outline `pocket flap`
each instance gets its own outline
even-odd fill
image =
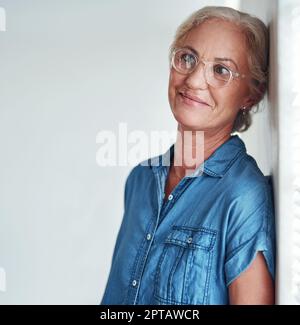
[[[216,231],[204,227],[198,228],[194,228],[183,226],[173,226],[171,231],[166,240],[166,243],[173,244],[181,246],[185,248],[190,248],[195,249],[200,248],[208,251],[212,249],[214,245],[216,238]]]

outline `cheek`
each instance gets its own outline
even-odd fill
[[[241,95],[243,95],[243,92],[241,92],[236,88],[229,87],[225,87],[223,88],[215,89],[214,91],[214,95],[217,105],[220,109],[224,109],[232,111],[234,111],[239,108],[238,107],[241,100]]]
[[[168,92],[169,101],[171,105],[175,103],[176,96],[176,92],[179,88],[183,86],[184,84],[185,77],[176,73],[175,73],[171,70],[169,77],[169,81]]]
[[[174,89],[175,91],[174,82],[172,76],[172,75],[170,72],[169,79],[168,92],[169,102],[171,103],[173,101],[174,95]]]

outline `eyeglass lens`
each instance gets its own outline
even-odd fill
[[[205,75],[207,83],[213,86],[217,87],[221,87],[225,85],[230,81],[231,77],[231,71],[223,64],[219,62],[205,62]],[[174,68],[180,73],[184,74],[188,74],[194,71],[194,70],[198,64],[198,59],[196,55],[191,51],[187,49],[181,49],[174,52],[172,63]]]

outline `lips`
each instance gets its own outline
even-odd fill
[[[199,103],[204,104],[209,106],[207,102],[206,102],[202,99],[199,97],[198,97],[186,92],[181,92],[183,91],[179,92],[180,96],[181,94],[182,96],[194,101]]]

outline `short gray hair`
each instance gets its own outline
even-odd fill
[[[237,115],[233,127],[232,132],[241,132],[245,131],[250,127],[252,120],[250,111],[257,112],[259,109],[259,105],[262,101],[268,88],[269,45],[269,31],[265,24],[257,17],[239,11],[229,7],[215,6],[206,6],[191,14],[177,29],[174,39],[170,47],[169,55],[169,59],[171,63],[172,52],[180,43],[184,39],[188,32],[205,21],[214,18],[231,22],[237,25],[245,36],[246,40],[248,65],[250,70],[251,80],[249,87],[250,93],[254,100],[254,104],[245,111],[244,113],[240,110]]]

